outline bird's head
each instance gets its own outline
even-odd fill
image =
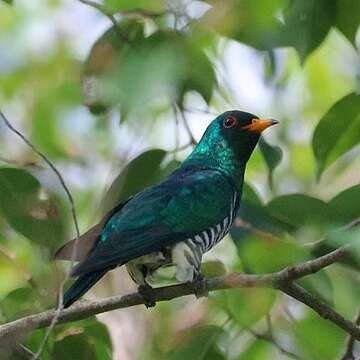
[[[262,132],[267,128],[278,123],[275,119],[261,119],[253,114],[241,111],[234,110],[223,113],[213,120],[206,130],[202,138],[189,158],[207,157],[217,162],[222,167],[234,167],[238,167],[246,164],[258,141]]]

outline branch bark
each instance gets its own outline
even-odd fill
[[[286,268],[278,272],[259,275],[254,275],[238,273],[234,273],[221,277],[206,279],[206,285],[209,292],[220,290],[247,287],[265,287],[278,289],[310,307],[324,318],[330,320],[356,339],[360,341],[360,327],[348,320],[294,282],[297,279],[315,273],[328,266],[346,257],[349,253],[350,246],[344,246],[319,258]],[[57,324],[80,320],[101,313],[137,305],[144,304],[144,300],[141,294],[135,293],[127,295],[111,297],[96,301],[81,301],[69,308],[62,311],[57,320]],[[58,310],[54,309],[40,313],[28,316],[0,326],[0,344],[12,343],[30,331],[49,326]],[[193,294],[194,290],[192,284],[181,284],[153,289],[152,295],[156,302],[169,300]]]

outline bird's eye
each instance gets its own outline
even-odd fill
[[[236,118],[232,116],[228,116],[228,117],[224,119],[223,123],[223,127],[226,128],[231,128],[235,126],[236,126],[237,122],[237,119]]]

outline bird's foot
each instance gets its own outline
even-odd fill
[[[208,297],[209,292],[207,288],[207,283],[206,278],[201,275],[199,275],[191,284],[193,290],[196,297],[197,298],[204,297]]]
[[[144,304],[146,307],[147,308],[155,307],[156,303],[153,296],[153,290],[151,286],[147,285],[140,285],[138,288],[138,293],[142,296],[144,300]]]

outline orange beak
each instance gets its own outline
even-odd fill
[[[252,121],[252,123],[243,127],[242,128],[242,129],[258,133],[260,134],[261,133],[267,128],[274,125],[278,124],[278,121],[273,119],[255,119],[255,117]]]

